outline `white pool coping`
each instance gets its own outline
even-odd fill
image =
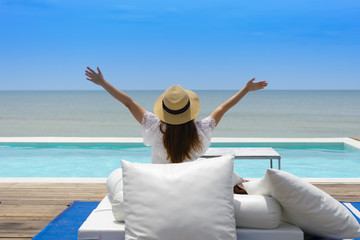
[[[0,137],[0,143],[143,143],[142,138],[134,137]],[[360,142],[347,137],[337,138],[234,138],[214,137],[212,139],[212,143],[258,143],[263,142],[286,143],[340,143],[347,144],[353,147],[360,149]],[[21,178],[17,177],[15,178],[0,178],[0,183],[30,183],[34,182],[51,183],[106,183],[106,178]],[[337,183],[360,183],[360,177],[358,178],[302,178],[306,181],[316,183],[314,182],[322,183],[320,182]],[[249,178],[249,180],[254,180],[257,178]]]
[[[104,183],[105,185],[107,178],[34,178],[18,177],[16,178],[0,178],[0,183]],[[315,183],[345,183],[343,184],[350,183],[360,183],[360,178],[301,178],[304,180],[308,182]],[[247,178],[247,180],[251,181],[261,179],[259,178]]]

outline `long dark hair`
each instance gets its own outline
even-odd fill
[[[160,130],[163,134],[163,144],[167,152],[168,158],[173,163],[179,163],[183,162],[186,158],[191,159],[191,153],[202,150],[202,146],[199,137],[195,124],[194,120],[178,125],[165,124],[164,128],[164,122],[161,122],[160,126]]]

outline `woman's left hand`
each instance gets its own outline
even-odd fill
[[[85,78],[88,80],[98,85],[102,86],[105,81],[105,80],[99,68],[100,67],[97,67],[98,73],[97,73],[92,69],[89,67],[88,66],[86,71],[85,69],[85,75],[89,78]]]
[[[266,81],[254,82],[255,78],[253,78],[246,84],[245,89],[250,92],[250,91],[254,91],[262,89],[263,89],[269,84]]]

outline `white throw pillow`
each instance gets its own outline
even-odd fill
[[[112,210],[114,217],[116,221],[123,222],[125,221],[124,216],[124,210],[123,189],[123,183],[122,168],[117,168],[119,169],[116,169],[111,173],[107,179],[107,187],[110,194],[112,198]],[[234,186],[243,182],[243,178],[239,175],[237,173],[233,172],[232,183]],[[201,160],[207,160],[210,158],[201,158],[203,159],[198,159]],[[222,157],[220,157],[216,157],[212,159],[218,159]]]
[[[242,183],[249,194],[256,194],[269,195],[273,197],[279,202],[283,209],[284,216],[284,220],[298,226],[306,232],[314,235],[331,238],[356,238],[360,237],[360,225],[350,211],[339,202],[329,195],[311,184],[289,173],[280,170],[272,169],[268,169],[264,177],[257,181]]]
[[[273,198],[268,196],[254,195],[248,195],[234,194],[234,202],[236,225],[238,227],[247,228],[251,228],[272,229],[276,228],[280,225],[282,212],[279,203]]]
[[[244,182],[244,180],[240,175],[235,172],[233,172],[232,181],[232,185],[234,186],[240,184]],[[218,159],[222,157],[213,157],[211,158],[199,158],[196,160],[200,161],[212,159]],[[230,155],[233,156],[235,157],[235,155]]]
[[[236,239],[232,178],[233,166],[233,156],[225,156],[219,159],[204,161],[199,161],[176,164],[151,164],[133,163],[126,161],[122,161],[123,171],[125,224],[125,232],[126,240],[138,239],[177,240],[191,239],[204,240],[225,240]]]
[[[240,184],[244,182],[244,179],[239,175],[235,172],[233,172],[232,177],[232,185],[234,186]]]

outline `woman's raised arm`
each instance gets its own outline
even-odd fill
[[[85,75],[89,78],[85,78],[88,80],[96,84],[101,86],[109,93],[115,98],[126,106],[132,114],[137,121],[141,124],[142,124],[142,120],[143,116],[146,111],[145,109],[144,109],[138,104],[131,99],[131,97],[115,87],[105,80],[99,68],[100,67],[97,67],[98,73],[97,73],[89,67],[88,66],[86,71],[85,69]]]
[[[268,83],[266,81],[254,82],[255,78],[254,78],[249,81],[248,82],[244,88],[243,88],[230,98],[214,110],[211,114],[211,116],[215,119],[216,125],[218,124],[223,116],[226,112],[240,101],[248,92],[263,89],[267,86]]]

